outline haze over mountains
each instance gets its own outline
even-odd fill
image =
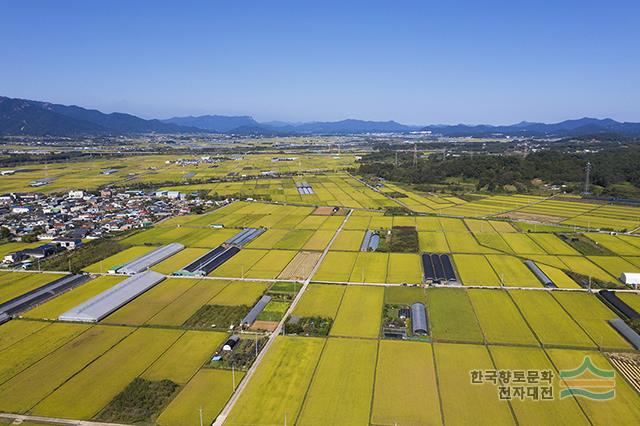
[[[106,113],[77,106],[68,106],[38,101],[0,97],[0,134],[6,135],[59,136],[90,135],[117,135],[151,133],[219,133],[245,135],[285,136],[290,135],[331,135],[365,133],[396,133],[424,131],[450,136],[486,136],[499,134],[512,136],[561,137],[607,134],[618,134],[622,136],[640,136],[640,123],[618,122],[611,119],[584,118],[549,124],[545,123],[525,122],[504,126],[482,125],[407,125],[392,121],[369,121],[352,119],[330,122],[315,122],[291,123],[279,121],[259,122],[248,116],[229,116],[213,115],[178,117],[161,120],[148,120],[124,113]]]

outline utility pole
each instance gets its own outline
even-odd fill
[[[417,164],[417,144],[414,144],[413,155],[413,166],[415,167]]]
[[[398,167],[398,153],[396,150],[395,155],[395,167]]]
[[[592,164],[588,161],[585,167],[585,178],[584,191],[583,195],[588,195],[590,194],[589,190],[590,182],[590,175],[592,168]]]
[[[200,425],[201,426],[203,426],[203,411],[201,406],[199,409]]]

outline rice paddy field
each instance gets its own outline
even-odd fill
[[[622,289],[621,272],[640,272],[640,236],[585,231],[583,221],[617,227],[632,226],[634,211],[622,207],[521,195],[479,196],[470,202],[457,197],[424,194],[389,182],[374,190],[342,171],[347,161],[321,164],[329,170],[326,174],[282,179],[249,179],[203,185],[212,192],[269,195],[273,201],[297,205],[239,201],[201,215],[178,216],[124,238],[127,249],[84,268],[91,280],[29,310],[0,326],[0,411],[94,421],[135,382],[174,383],[174,389],[142,424],[199,425],[201,408],[204,422],[210,423],[223,413],[218,422],[230,425],[316,424],[375,425],[456,424],[606,424],[614,414],[622,424],[640,424],[640,396],[616,370],[616,399],[598,403],[575,396],[561,399],[557,395],[563,383],[554,377],[554,401],[500,400],[496,384],[472,384],[470,371],[495,369],[560,370],[578,368],[587,354],[603,369],[615,369],[605,355],[610,352],[639,353],[607,323],[619,315],[579,284],[575,274],[595,278]],[[263,294],[271,295],[284,313],[300,289],[305,290],[291,312],[294,317],[329,320],[326,335],[286,334],[274,336],[254,369],[213,367],[211,359],[231,333],[211,321],[195,328],[193,320],[214,307],[247,312]],[[64,323],[57,319],[63,313],[121,282],[126,276],[106,274],[107,270],[132,260],[158,246],[179,241],[187,248],[150,268],[167,278],[95,324]],[[207,276],[175,277],[174,273],[247,227],[263,227],[266,231]],[[406,307],[417,302],[425,304],[428,332],[425,336],[412,335],[409,320],[406,340],[386,337],[383,326],[389,307]],[[416,228],[419,246],[414,252],[360,251],[366,230],[388,230],[395,226]],[[0,304],[58,278],[61,274],[0,271]],[[425,284],[420,253],[450,253],[458,283]],[[565,226],[562,232],[516,224],[537,217]],[[546,288],[523,261],[532,259],[560,290]],[[427,215],[397,216],[383,213],[384,208],[402,206]],[[314,188],[314,194],[299,195],[294,183],[304,179]],[[640,310],[640,294],[619,294],[628,305]],[[354,207],[348,217],[317,206]],[[246,330],[240,338],[271,337],[271,332]],[[580,235],[588,245],[577,244],[563,235]],[[141,182],[159,178],[150,169]],[[291,293],[280,291],[283,286],[294,286]]]

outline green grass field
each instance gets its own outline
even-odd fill
[[[268,288],[268,284],[263,282],[232,281],[227,286],[208,302],[209,304],[224,305],[243,305],[252,306],[257,300]]]
[[[261,259],[267,255],[268,250],[248,249],[243,249],[220,266],[212,271],[209,275],[211,276],[222,277],[242,278],[246,277],[249,270]]]
[[[463,289],[459,289],[438,288],[436,289],[430,289],[427,293],[427,314],[430,322],[431,332],[434,339],[446,341],[475,342],[483,342],[483,336],[474,312],[473,307],[467,294]]]
[[[183,332],[174,330],[144,329],[138,329],[79,373],[66,382],[43,400],[32,410],[33,414],[56,417],[83,419],[89,419],[96,415],[117,394],[152,363],[178,339]]]
[[[349,280],[350,282],[367,283],[384,283],[387,275],[387,270],[389,257],[389,253],[363,252],[358,252]]]
[[[50,324],[44,322],[26,321],[15,321],[10,321],[4,324],[0,330],[0,351],[27,337]]]
[[[271,279],[276,278],[292,259],[296,256],[297,252],[288,250],[272,250],[254,264],[253,265],[246,274],[245,277],[250,278],[260,278]]]
[[[599,347],[611,349],[631,349],[630,344],[622,337],[608,324],[607,320],[619,318],[619,317],[594,295],[586,293],[573,293],[553,292],[554,297]]]
[[[423,252],[448,253],[450,250],[444,233],[440,232],[419,232],[419,242],[420,250]]]
[[[556,301],[552,295],[546,292],[519,290],[510,293],[530,326],[542,344],[552,346],[595,347],[593,342],[578,325],[562,308]]]
[[[516,257],[496,255],[487,255],[486,257],[493,268],[503,286],[529,287],[543,287],[543,285],[522,261]]]
[[[631,388],[620,374],[616,372],[615,379],[615,398],[603,402],[579,397],[578,402],[593,424],[609,424],[612,420],[612,416],[615,416],[615,422],[619,424],[638,424],[640,420],[640,396]],[[614,369],[601,353],[580,350],[548,349],[546,351],[554,365],[560,370],[574,370],[582,364],[587,355],[591,360],[599,369],[610,370]]]
[[[342,285],[310,284],[294,310],[293,315],[304,317],[319,316],[324,317],[335,318],[343,296],[346,286]]]
[[[356,252],[328,252],[316,273],[313,277],[313,281],[348,282],[350,278],[354,265],[357,259],[358,253]]]
[[[95,326],[69,341],[58,349],[52,352],[0,386],[0,410],[10,412],[25,413],[84,367],[102,355],[121,340],[135,330],[131,328]]]
[[[330,424],[351,425],[369,424],[371,403],[374,381],[374,374],[376,367],[377,342],[372,340],[344,339],[330,339],[326,343],[297,421],[301,425],[317,425],[322,426]]]
[[[384,300],[384,304],[403,304],[410,305],[416,302],[420,302],[426,305],[427,301],[427,289],[416,287],[394,286],[385,287]]]
[[[215,351],[228,337],[228,333],[204,331],[186,331],[183,335],[146,370],[144,372],[141,377],[148,380],[157,381],[167,379],[181,385],[186,384]]]
[[[62,346],[80,334],[86,331],[90,326],[86,325],[63,323],[55,323],[42,328],[0,352],[0,384],[4,383],[56,349]]]
[[[441,417],[431,344],[412,342],[379,341],[378,356],[371,419],[371,424],[388,425],[392,424],[407,425],[416,425],[441,424]],[[407,391],[407,383],[411,383],[411,391]]]
[[[550,401],[535,401],[531,399],[520,400],[516,399],[510,401],[520,425],[558,424],[574,425],[579,424],[587,424],[587,420],[574,398],[559,399],[555,394],[555,399]],[[504,346],[490,346],[489,348],[497,369],[506,370],[538,370],[542,371],[550,370],[557,378],[552,382],[553,386],[558,386],[557,372],[546,356],[543,350],[538,348],[520,348]]]
[[[493,369],[494,367],[486,347],[478,345],[469,345],[439,343],[434,344],[435,360],[439,379],[439,391],[442,402],[443,416],[445,424],[465,424],[482,425],[513,424],[514,420],[507,404],[499,400],[497,387],[490,383],[478,385],[471,384],[470,371],[479,370]]]
[[[538,345],[537,340],[518,311],[515,305],[507,292],[498,290],[492,290],[470,289],[467,293],[471,301],[482,330],[486,339],[489,344],[517,344]]]
[[[501,285],[499,277],[496,274],[488,260],[482,255],[456,254],[452,256],[460,279],[464,285],[481,286],[499,286]]]
[[[209,251],[208,249],[202,248],[186,248],[152,267],[151,269],[162,274],[168,275],[183,268]]]
[[[390,253],[389,256],[386,280],[387,283],[406,283],[417,284],[422,282],[422,266],[420,256],[416,254],[408,253]]]
[[[135,246],[126,249],[116,254],[96,263],[84,268],[85,271],[90,272],[105,273],[114,268],[119,267],[155,249],[157,247],[141,246]]]
[[[343,229],[338,235],[331,246],[330,250],[335,251],[359,251],[364,237],[364,231],[358,230],[345,230]]]
[[[189,279],[184,279],[170,278],[163,281],[102,320],[103,323],[126,325],[140,325],[144,324],[168,305],[173,302],[197,283],[197,280]]]
[[[0,275],[0,304],[6,302],[27,292],[35,289],[64,276],[61,274],[49,274],[14,272],[10,272]]]
[[[232,372],[228,370],[208,369],[202,369],[197,373],[166,408],[157,419],[157,423],[164,426],[189,426],[200,423],[200,410],[202,409],[203,422],[210,425],[218,415],[233,392],[233,383]],[[242,380],[245,372],[235,371],[236,384]]]
[[[279,424],[286,417],[293,423],[298,415],[315,368],[325,343],[324,339],[292,337],[278,337],[274,345],[265,357],[263,363],[252,378],[244,392],[231,412],[225,423],[229,425],[270,425]]]
[[[196,312],[200,307],[208,302],[230,284],[226,281],[199,280],[195,285],[185,292],[147,321],[147,324],[152,325],[180,326]]]
[[[347,286],[332,328],[330,332],[331,336],[378,337],[380,330],[381,316],[381,312],[384,296],[384,288],[380,287],[354,286]]]

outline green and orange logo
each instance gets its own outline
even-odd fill
[[[580,366],[573,370],[560,370],[561,386],[560,399],[572,396],[579,396],[595,400],[609,400],[615,398],[615,371],[611,370],[603,370],[594,365],[590,357],[586,356]]]

